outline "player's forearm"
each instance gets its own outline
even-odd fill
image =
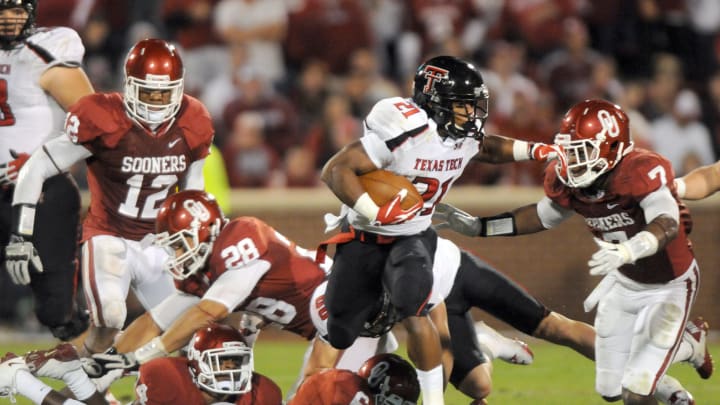
[[[133,321],[120,336],[115,346],[118,352],[125,353],[135,350],[162,333],[161,329],[154,321],[149,312],[145,312],[145,313]]]
[[[168,353],[171,353],[185,346],[196,331],[214,321],[218,321],[224,319],[228,314],[227,310],[221,311],[217,309],[217,304],[208,305],[205,301],[201,301],[200,303],[191,308],[171,325],[169,329],[161,336],[160,340]]]
[[[720,189],[720,161],[714,164],[701,167],[692,171],[680,179],[676,179],[676,186],[679,197],[688,200],[698,200],[709,196]]]

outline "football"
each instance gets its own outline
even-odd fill
[[[371,198],[378,206],[382,206],[395,197],[400,190],[405,189],[408,191],[406,196],[401,203],[402,209],[408,209],[418,202],[422,202],[422,198],[417,190],[414,186],[406,177],[398,175],[386,170],[376,170],[360,176],[361,183]]]

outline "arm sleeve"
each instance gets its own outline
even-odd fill
[[[190,166],[183,182],[180,188],[183,190],[191,189],[192,190],[203,190],[204,186],[203,167],[206,159],[202,159],[193,162]]]
[[[537,203],[537,214],[542,224],[546,229],[550,229],[558,225],[568,218],[573,214],[573,211],[562,207],[546,196]]]
[[[60,136],[49,141],[41,148],[36,150],[20,171],[13,198],[13,205],[24,203],[29,204],[36,204],[40,197],[44,181],[48,178],[68,170],[74,163],[91,155],[90,151],[83,147],[72,143],[68,137],[64,136]]]
[[[679,207],[677,202],[673,196],[670,190],[667,186],[663,186],[649,194],[639,202],[644,214],[646,223],[650,223],[654,219],[661,215],[666,215],[679,222]]]
[[[204,295],[202,299],[208,299],[225,305],[230,312],[248,297],[257,284],[261,277],[271,268],[271,264],[265,260],[256,260],[250,264],[239,269],[231,269],[221,274]]]

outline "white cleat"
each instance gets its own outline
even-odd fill
[[[686,324],[685,332],[682,338],[689,343],[693,349],[693,354],[688,360],[693,366],[702,379],[708,379],[713,374],[714,368],[713,360],[707,348],[707,335],[709,327],[708,323],[701,317],[697,317]]]
[[[669,405],[695,405],[694,399],[690,392],[685,390],[674,392],[670,398]]]
[[[82,368],[82,364],[75,348],[71,343],[61,343],[54,348],[49,350],[44,350],[32,351],[26,354],[25,361],[31,372],[38,377],[48,377],[56,379],[63,379],[63,376],[69,372],[77,370]]]
[[[0,397],[10,396],[11,402],[15,403],[14,396],[17,392],[17,388],[15,383],[16,373],[20,370],[29,370],[23,358],[18,356],[13,353],[8,353],[1,359],[0,368]]]
[[[519,339],[509,338],[501,334],[483,322],[481,321],[475,324],[476,336],[483,352],[488,355],[493,359],[498,358],[509,363],[521,365],[528,365],[532,363],[534,358],[534,354],[527,344]]]

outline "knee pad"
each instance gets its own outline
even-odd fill
[[[679,331],[682,326],[683,314],[683,310],[679,307],[671,303],[657,303],[648,309],[646,321],[641,324],[646,328],[648,337],[651,344],[661,349],[665,350],[669,349],[675,344]]]
[[[103,303],[102,314],[102,321],[97,319],[92,319],[95,325],[109,328],[122,329],[127,315],[127,309],[124,301],[108,301]]]
[[[337,325],[329,321],[328,324],[328,334],[327,339],[330,344],[335,348],[341,350],[346,349],[352,345],[358,335],[353,333],[349,329],[341,325]]]

